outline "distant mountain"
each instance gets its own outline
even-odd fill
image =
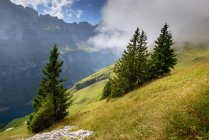
[[[53,44],[57,44],[61,53],[61,57],[64,61],[63,76],[69,78],[66,83],[66,87],[71,87],[74,83],[87,76],[93,73],[101,68],[111,64],[115,61],[116,58],[112,51],[107,49],[99,50],[95,49],[90,46],[86,42],[90,36],[94,35],[94,29],[97,27],[86,22],[76,23],[65,23],[64,21],[49,15],[40,15],[34,10],[30,8],[26,8],[14,4],[8,0],[0,0],[0,80],[0,116],[4,115],[4,118],[0,117],[0,124],[4,121],[6,114],[2,111],[7,111],[12,108],[29,104],[36,93],[42,73],[41,74],[41,69],[47,62],[50,50]]]

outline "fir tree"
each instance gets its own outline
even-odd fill
[[[118,78],[122,77],[126,78],[127,82],[129,83],[129,87],[127,88],[131,89],[135,84],[136,80],[136,63],[137,49],[137,45],[140,34],[139,33],[139,29],[137,28],[133,36],[128,45],[126,50],[124,52],[121,58],[115,65],[114,70],[113,70],[116,75]]]
[[[169,73],[171,70],[175,65],[177,61],[174,49],[170,47],[174,44],[172,37],[172,35],[170,31],[168,31],[168,24],[165,24],[163,28],[161,29],[161,33],[160,35],[155,42],[156,45],[155,46],[153,55],[151,57],[151,70],[153,77],[156,77],[161,75],[165,73]]]
[[[138,43],[137,41],[136,57],[136,62],[135,66],[136,70],[136,76],[137,80],[136,81],[138,85],[140,85],[144,83],[150,76],[149,72],[148,71],[148,60],[149,54],[147,48],[147,37],[144,31],[143,30],[139,36]]]
[[[53,99],[51,95],[48,95],[43,101],[41,106],[43,106],[39,108],[37,112],[35,112],[32,114],[32,118],[30,118],[30,122],[26,124],[28,124],[28,130],[34,133],[36,133],[45,129],[46,128],[50,127],[55,121],[54,115],[54,110]]]
[[[149,55],[147,49],[147,41],[146,43],[147,37],[144,31],[140,32],[142,33],[140,34],[138,27],[134,34],[122,56],[119,60],[115,65],[114,70],[113,70],[115,75],[106,85],[103,91],[103,94],[102,99],[107,98],[107,96],[114,97],[118,97],[123,95],[133,88],[134,86],[143,84],[148,78],[149,77],[148,68],[148,59]],[[111,95],[110,92],[109,92],[111,89]]]
[[[47,79],[43,77],[41,81],[40,86],[38,90],[38,94],[36,96],[33,100],[32,104],[34,108],[35,112],[37,112],[41,107],[43,101],[47,96],[49,92],[47,89]]]
[[[111,95],[111,79],[109,79],[109,80],[104,87],[103,92],[101,99],[101,100],[107,98]]]
[[[127,46],[127,48],[124,52],[122,56],[117,63],[116,63],[114,68],[113,71],[115,75],[115,77],[113,77],[111,83],[112,87],[111,92],[111,97],[116,97],[124,95],[125,93],[133,88],[136,83],[136,58],[137,42],[139,38],[139,29],[137,28],[132,38]]]
[[[29,130],[33,132],[37,132],[42,130],[48,127],[53,123],[62,119],[68,114],[67,110],[68,106],[73,102],[69,99],[73,96],[68,96],[65,94],[66,90],[63,84],[64,80],[60,78],[59,79],[61,71],[62,72],[61,68],[63,64],[63,61],[59,61],[58,58],[59,56],[58,49],[55,45],[51,51],[50,55],[49,62],[43,70],[44,76],[42,80],[41,79],[40,87],[36,96],[33,101],[33,104],[35,111],[30,117],[28,122],[27,122]],[[43,118],[42,117],[46,119],[45,121],[39,119]]]
[[[170,48],[174,43],[173,41],[171,32],[168,31],[168,26],[166,23],[165,25],[162,29],[160,35],[155,42],[156,46],[155,44],[154,52],[151,57],[151,60],[147,48],[147,37],[144,31],[140,33],[138,28],[129,43],[121,58],[119,60],[115,65],[114,70],[113,68],[114,75],[111,79],[106,85],[103,91],[103,94],[102,99],[109,97],[117,97],[121,96],[125,94],[136,86],[141,85],[151,79],[161,75],[165,73],[168,73],[173,68],[177,61],[174,49]]]
[[[58,49],[55,45],[50,54],[49,62],[43,70],[44,75],[47,77],[46,87],[45,89],[48,93],[48,94],[52,95],[55,112],[55,119],[56,121],[64,118],[68,113],[67,114],[67,110],[69,103],[67,102],[68,100],[68,99],[65,94],[66,89],[64,88],[63,84],[64,80],[59,78],[62,71],[61,68],[63,64],[63,61],[59,61],[58,58],[59,56]]]

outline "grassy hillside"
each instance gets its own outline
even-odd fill
[[[94,74],[81,80],[75,84],[73,88],[70,89],[70,91],[75,90],[79,90],[95,83],[103,80],[108,79],[112,72],[114,65],[112,65],[110,66],[100,70]]]
[[[86,87],[78,90],[74,88],[68,91],[73,93],[73,105],[69,109],[70,115],[63,121],[54,125],[51,129],[62,127],[65,125],[75,125],[79,128],[91,130],[95,132],[95,136],[91,139],[137,139],[186,139],[187,131],[180,136],[176,135],[177,130],[182,130],[181,133],[185,128],[188,132],[192,131],[196,124],[192,124],[191,120],[195,120],[191,113],[194,109],[190,112],[188,112],[188,108],[192,108],[191,103],[199,107],[203,98],[199,97],[209,97],[201,93],[207,93],[209,84],[209,47],[201,46],[194,48],[186,48],[183,50],[178,52],[178,63],[175,69],[171,74],[150,82],[140,87],[136,88],[128,94],[123,97],[115,99],[99,101],[102,93],[102,90],[107,80],[102,80]],[[0,139],[11,139],[29,136],[28,132],[26,131],[24,122],[26,118],[24,118],[11,122],[8,127],[14,127],[13,129],[0,133]],[[179,124],[172,123],[174,119]],[[90,77],[82,81],[83,82],[87,81]],[[186,112],[182,116],[181,112]],[[104,72],[109,70],[107,68]],[[180,126],[186,126],[183,128]]]
[[[16,119],[10,122],[4,129],[0,130],[0,139],[2,140],[6,140],[15,139],[22,138],[26,137],[30,135],[27,131],[26,124],[27,119],[28,121],[28,116],[26,116],[26,117],[18,119]]]

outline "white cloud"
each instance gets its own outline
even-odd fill
[[[203,40],[208,39],[209,35],[209,10],[208,6],[209,4],[209,0],[108,0],[108,1],[102,12],[103,14],[102,20],[101,24],[97,27],[97,35],[89,39],[89,42],[95,46],[105,48],[107,47],[112,48],[124,49],[132,35],[137,26],[138,27],[143,30],[147,33],[148,37],[149,44],[153,43],[157,36],[159,35],[161,27],[167,22],[170,26],[170,30],[174,33],[173,34],[175,41],[187,41],[192,39],[197,40]]]
[[[58,17],[60,19],[64,19],[66,15],[67,16],[70,16],[68,15],[74,16],[78,18],[80,18],[82,11],[80,10],[73,10],[70,8],[73,3],[74,2],[78,0],[11,0],[13,3],[23,5],[21,6],[27,7],[31,7],[35,9],[36,11],[38,8],[38,6],[42,6],[44,8],[42,13],[40,14],[48,14],[52,16]]]
[[[81,10],[77,10],[76,13],[76,17],[79,18],[80,18],[81,14],[82,16],[83,11]]]
[[[66,15],[70,17],[74,16],[79,19],[81,16],[83,12],[84,11],[77,9],[79,10],[67,10],[64,12],[68,14]]]
[[[44,5],[42,6],[46,7],[48,6],[48,4],[52,3],[53,0],[9,0],[12,2],[16,4],[17,4],[21,5],[25,7],[29,6],[35,8],[33,9],[38,9],[36,8],[40,5]]]

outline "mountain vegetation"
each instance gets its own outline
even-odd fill
[[[68,125],[74,125],[78,128],[92,130],[95,134],[93,139],[166,139],[209,139],[209,109],[208,111],[209,97],[209,49],[208,44],[199,44],[195,46],[187,43],[174,45],[172,34],[168,29],[167,22],[163,27],[159,36],[155,41],[153,52],[148,52],[147,43],[147,35],[143,30],[141,31],[137,28],[120,59],[114,64],[78,82],[72,88],[72,85],[83,77],[114,61],[115,57],[111,51],[107,49],[103,50],[98,50],[88,46],[87,41],[88,37],[94,34],[93,30],[97,27],[84,22],[69,24],[48,15],[42,16],[30,8],[24,8],[20,6],[13,5],[10,1],[2,0],[0,4],[1,19],[5,19],[4,22],[0,22],[0,46],[4,47],[0,53],[2,55],[0,72],[3,72],[0,76],[1,80],[0,86],[0,90],[2,94],[0,100],[0,112],[7,110],[12,106],[25,105],[30,101],[34,94],[39,81],[39,88],[32,102],[35,111],[26,117],[11,121],[7,126],[0,130],[0,139],[17,139],[28,138],[34,134],[43,131],[47,131]],[[50,53],[49,60],[47,61],[49,46],[53,41],[57,42],[61,47],[54,46]],[[71,89],[67,90],[64,83],[65,79],[62,77],[69,77],[70,79],[67,84]],[[9,7],[10,11],[5,11],[3,7]],[[21,12],[22,17],[13,16]],[[9,88],[14,82],[17,83],[13,88]],[[104,63],[102,58],[109,58]],[[42,75],[39,70],[45,65],[42,71]],[[11,92],[16,94],[10,97]]]
[[[147,50],[147,37],[144,31],[140,33],[138,27],[134,34],[122,56],[119,60],[114,67],[114,76],[110,78],[110,80],[104,88],[102,99],[109,97],[117,97],[122,96],[133,89],[134,87],[142,85],[146,82],[164,75],[164,74],[169,73],[171,69],[175,67],[176,61],[177,63],[176,55],[173,48],[170,47],[174,44],[171,32],[168,31],[168,27],[167,22],[162,29],[160,35],[155,42],[155,46],[153,54],[151,56],[151,60],[149,57],[150,55]]]
[[[61,71],[62,71],[61,68],[63,64],[63,61],[58,62],[59,52],[58,54],[58,49],[55,45],[51,51],[49,61],[43,70],[42,70],[45,76],[42,78],[38,94],[36,96],[33,101],[33,104],[35,111],[29,118],[29,121],[27,121],[28,129],[32,132],[38,132],[44,130],[44,129],[49,127],[54,123],[61,120],[68,115],[68,114],[67,110],[72,101],[69,99],[73,96],[66,97],[68,96],[65,94],[66,90],[63,84],[64,80],[63,79],[59,79]]]
[[[78,90],[74,88],[68,90],[68,94],[73,94],[72,100],[73,100],[72,104],[68,110],[70,114],[63,120],[54,124],[55,125],[44,131],[49,131],[55,129],[64,127],[66,125],[74,125],[80,128],[90,130],[95,132],[94,139],[165,139],[193,139],[194,137],[201,138],[207,138],[207,122],[208,86],[209,81],[208,77],[209,69],[209,48],[208,44],[178,44],[181,46],[176,48],[176,55],[178,62],[175,67],[175,69],[168,74],[164,75],[141,86],[136,87],[121,98],[117,98],[106,100],[99,100],[102,96],[104,87],[108,81],[108,77],[104,80],[92,84]],[[31,136],[27,129],[27,125],[24,122],[28,120],[29,116],[11,121],[0,133],[0,139],[9,139],[27,138]],[[84,83],[90,79],[112,70],[112,66],[100,71],[84,79],[80,83]]]
[[[154,52],[151,56],[151,62],[150,67],[152,75],[152,77],[157,77],[166,73],[168,73],[173,69],[176,64],[177,61],[175,52],[173,48],[170,47],[173,45],[174,45],[171,32],[168,31],[168,26],[166,23],[162,29],[161,28],[161,33],[160,35],[155,42],[156,46],[155,44]]]
[[[95,83],[109,78],[112,72],[114,65],[111,65],[107,67],[101,70],[100,70],[94,74],[88,77],[83,79],[76,83],[72,89],[78,90],[86,87]]]
[[[4,125],[14,118],[23,116],[31,112],[32,112],[31,101],[36,94],[42,75],[41,70],[46,64],[49,56],[48,52],[51,50],[51,45],[55,43],[59,46],[60,53],[60,57],[64,62],[61,77],[71,77],[65,83],[66,88],[70,88],[77,82],[85,77],[94,73],[98,70],[111,64],[116,61],[116,55],[109,49],[94,49],[91,45],[87,43],[88,39],[96,33],[94,31],[97,26],[87,22],[73,23],[65,23],[64,21],[49,15],[39,15],[38,12],[30,8],[14,4],[8,0],[0,0],[0,44],[1,51],[0,52],[1,59],[0,60],[0,124],[0,128],[2,123]],[[28,109],[21,109],[26,108]]]

